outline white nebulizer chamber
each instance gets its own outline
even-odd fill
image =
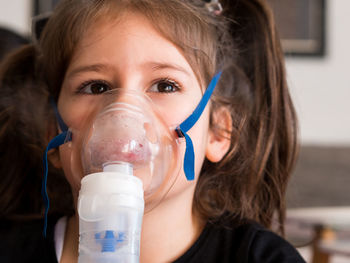
[[[102,262],[106,263],[115,262],[135,263],[139,262],[140,240],[142,220],[144,209],[144,205],[142,181],[138,178],[132,175],[132,167],[129,163],[118,162],[105,166],[103,172],[90,174],[82,179],[78,202],[79,224],[79,231],[80,235],[79,246],[79,263]]]

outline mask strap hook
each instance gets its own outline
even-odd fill
[[[184,169],[185,175],[188,181],[194,180],[194,172],[195,156],[194,152],[193,143],[190,137],[187,133],[194,125],[198,120],[203,112],[221,76],[222,72],[220,72],[214,76],[210,83],[201,100],[195,109],[190,116],[179,125],[175,130],[179,137],[184,137],[186,141],[186,147],[184,159]]]
[[[43,199],[45,208],[44,221],[44,226],[43,233],[44,237],[46,237],[47,227],[47,217],[50,204],[49,202],[49,198],[47,192],[47,186],[48,166],[48,162],[47,158],[48,152],[52,149],[56,148],[69,141],[71,141],[72,138],[71,133],[68,129],[67,125],[65,124],[58,111],[56,104],[52,98],[51,97],[50,102],[53,107],[60,128],[63,132],[58,135],[51,140],[46,148],[44,153],[43,156],[43,172],[42,187],[41,192]]]

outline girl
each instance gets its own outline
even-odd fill
[[[25,50],[33,55],[27,60],[35,62],[36,71],[31,76],[36,90],[41,85],[47,86],[49,95],[57,103],[58,114],[73,133],[72,144],[79,140],[79,135],[104,98],[116,90],[141,93],[151,99],[161,111],[162,123],[167,127],[176,127],[183,123],[206,95],[205,91],[215,74],[223,71],[209,104],[204,109],[199,118],[188,131],[178,130],[179,134],[187,138],[180,140],[179,153],[187,165],[188,136],[192,141],[195,155],[194,170],[188,168],[171,171],[177,176],[175,181],[165,180],[161,183],[167,190],[154,206],[146,200],[142,226],[140,262],[304,262],[295,249],[280,237],[264,228],[271,228],[274,215],[283,234],[284,209],[284,194],[296,153],[296,119],[286,84],[282,55],[271,14],[264,2],[239,0],[222,2],[224,9],[222,13],[218,2],[164,0],[62,0],[48,21],[37,44]],[[16,246],[10,242],[1,245],[6,260],[56,262],[76,262],[78,257],[78,213],[57,221],[58,215],[50,216],[46,239],[41,238],[37,222],[18,222],[8,216],[21,211],[9,201],[1,206],[7,206],[4,234],[8,238],[17,240]],[[50,161],[58,169],[62,168],[71,188],[75,206],[84,172],[75,162],[75,148],[66,143],[49,154]],[[14,76],[10,66],[24,58],[23,53],[2,66],[1,86],[11,85],[5,76]],[[10,191],[2,190],[1,194],[14,199],[19,188]],[[47,137],[54,137],[51,117],[47,122]],[[61,193],[56,185],[48,186],[49,192]],[[35,104],[39,105],[48,97],[44,94]],[[28,239],[36,245],[27,247]],[[26,249],[26,253],[17,253],[20,249]],[[194,179],[190,181],[185,178],[190,178],[193,171]],[[52,176],[50,168],[48,183]]]

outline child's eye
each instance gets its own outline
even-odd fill
[[[101,80],[91,80],[93,81],[88,81],[81,84],[78,90],[79,93],[89,94],[96,95],[101,94],[107,91],[111,90],[111,88],[109,84],[105,81]]]
[[[161,93],[171,93],[176,92],[180,90],[180,88],[179,84],[172,80],[167,79],[163,79],[158,81],[151,86],[149,90],[150,92]]]

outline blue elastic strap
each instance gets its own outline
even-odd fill
[[[201,100],[191,115],[176,128],[176,131],[179,137],[185,137],[186,143],[186,149],[184,159],[184,170],[186,178],[190,181],[194,179],[194,169],[195,157],[193,145],[192,141],[190,137],[187,133],[194,125],[197,122],[205,108],[221,76],[221,72],[220,72],[214,76],[210,83]]]
[[[45,150],[43,157],[43,169],[42,190],[41,189],[45,208],[44,221],[44,226],[43,233],[44,237],[46,237],[47,227],[47,217],[50,204],[49,202],[49,198],[47,192],[47,184],[48,168],[48,164],[47,155],[49,150],[56,148],[65,143],[68,141],[71,141],[71,134],[68,130],[67,126],[63,121],[58,111],[56,104],[52,98],[50,102],[52,104],[55,114],[59,124],[60,128],[63,132],[52,139]]]
[[[47,155],[49,150],[56,148],[61,145],[65,143],[66,141],[71,139],[68,133],[70,132],[66,131],[62,133],[53,138],[49,143],[44,153],[43,158],[43,166],[44,171],[42,172],[44,173],[42,183],[42,193],[45,209],[44,224],[44,228],[43,233],[45,238],[46,237],[47,223],[47,216],[49,208],[49,200],[46,187],[47,185],[48,165]]]

